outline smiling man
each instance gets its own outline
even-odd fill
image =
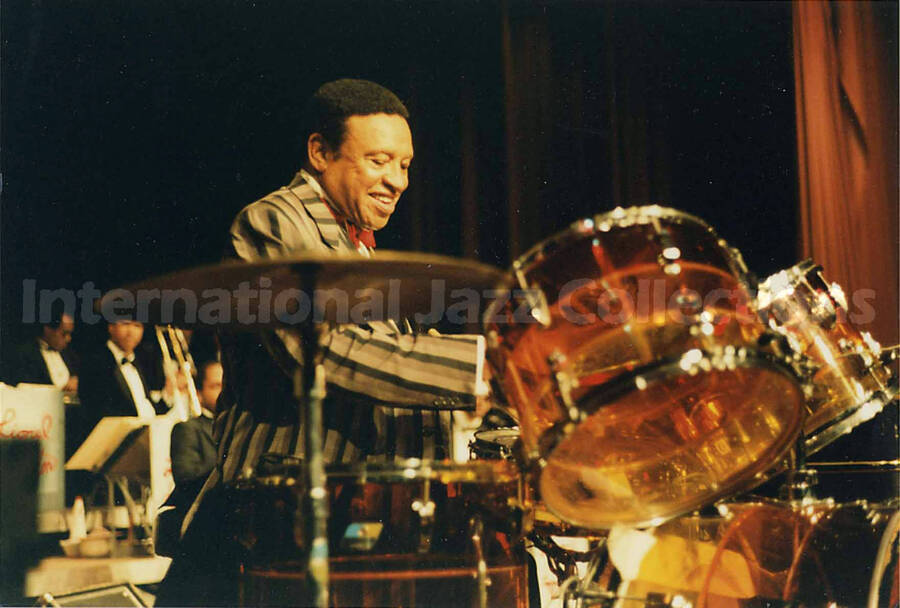
[[[408,171],[414,154],[407,107],[391,92],[378,84],[361,80],[337,80],[318,88],[305,110],[302,134],[306,153],[302,167],[290,184],[243,208],[232,225],[225,257],[247,261],[284,258],[310,251],[369,257],[375,246],[373,232],[386,226],[408,184]],[[327,392],[323,408],[323,454],[326,464],[405,458],[443,459],[450,457],[451,409],[474,409],[481,383],[484,349],[483,337],[417,335],[400,331],[396,324],[374,322],[363,325],[341,325],[328,332],[322,343]],[[229,558],[234,548],[222,537],[221,522],[229,507],[221,489],[244,471],[256,470],[264,454],[266,463],[284,457],[303,458],[303,440],[293,388],[293,373],[303,363],[299,339],[289,331],[220,332],[225,383],[219,401],[215,438],[218,444],[218,461],[186,521],[182,547],[187,556],[215,553],[220,559],[213,568],[206,567],[207,560],[187,558],[174,563],[156,604],[233,604],[235,577],[226,575],[235,565]]]
[[[408,172],[414,153],[407,108],[392,92],[370,81],[345,79],[327,83],[316,91],[305,110],[303,134],[307,153],[301,170],[287,186],[244,208],[232,225],[227,256],[248,261],[287,257],[309,251],[368,256],[373,255],[374,231],[384,228],[408,185]],[[323,346],[329,397],[324,414],[326,463],[351,462],[378,457],[448,458],[449,409],[473,409],[483,358],[483,339],[402,334],[395,325],[371,323],[364,326],[344,325],[329,333]],[[291,373],[302,360],[299,343],[293,333],[282,332],[238,333],[222,336],[225,377],[221,408],[226,417],[221,440],[221,477],[226,482],[248,466],[253,468],[263,452],[299,456],[301,448]]]
[[[400,196],[408,186],[408,169],[413,157],[411,133],[407,121],[402,115],[379,113],[365,116],[351,116],[346,119],[343,140],[337,150],[319,133],[312,134],[308,142],[309,165],[327,196],[328,203],[352,225],[365,230],[377,230],[383,228],[394,211]]]

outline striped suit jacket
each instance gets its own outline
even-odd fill
[[[483,350],[482,338],[401,334],[395,324],[373,323],[365,326],[339,326],[326,334],[323,346],[328,395],[323,406],[325,463],[340,463],[397,457],[446,458],[451,410],[474,408],[478,366]],[[292,375],[302,359],[298,337],[285,329],[255,333],[222,334],[221,341],[225,378],[215,433],[219,444],[219,464],[207,484],[231,480],[247,467],[256,467],[263,453],[302,456],[303,446],[297,403],[292,393]],[[245,260],[274,259],[312,250],[369,254],[368,250],[358,252],[325,203],[300,172],[289,185],[242,209],[233,223],[225,256]]]

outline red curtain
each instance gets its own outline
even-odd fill
[[[800,208],[800,253],[822,265],[827,279],[840,283],[847,295],[851,316],[859,328],[870,331],[884,345],[898,343],[898,187],[898,120],[896,8],[873,2],[835,2],[811,1],[794,3],[794,29]]]

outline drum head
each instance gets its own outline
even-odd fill
[[[520,438],[520,432],[518,427],[501,427],[503,428],[485,429],[481,429],[475,432],[475,436],[476,440],[495,445],[508,449],[512,448]]]
[[[802,389],[792,374],[767,359],[751,356],[731,365],[698,373],[677,363],[646,369],[599,388],[593,406],[585,408],[588,399],[583,398],[579,405],[590,413],[579,423],[558,427],[554,447],[550,449],[539,479],[540,494],[545,504],[560,518],[575,525],[595,529],[606,529],[619,525],[638,526],[653,525],[761,482],[767,469],[788,449],[801,429],[804,398]]]

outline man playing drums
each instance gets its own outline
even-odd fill
[[[372,233],[386,225],[408,183],[408,171],[414,155],[407,109],[393,93],[375,83],[359,80],[338,80],[319,87],[305,110],[303,135],[307,154],[301,169],[289,184],[241,210],[231,228],[225,257],[249,261],[281,258],[311,251],[370,257],[375,244]],[[450,409],[474,409],[482,385],[484,342],[481,336],[439,336],[404,334],[395,323],[374,322],[361,325],[341,325],[325,335],[322,347],[328,394],[323,409],[323,450],[326,464],[413,457],[439,459],[448,457]],[[264,455],[303,457],[303,439],[293,387],[293,373],[303,362],[299,338],[286,330],[221,334],[225,375],[215,435],[218,442],[218,463],[185,521],[182,549],[163,584],[157,604],[235,604],[233,548],[221,533],[222,516],[229,509],[221,497],[221,488],[247,469],[255,469]]]

